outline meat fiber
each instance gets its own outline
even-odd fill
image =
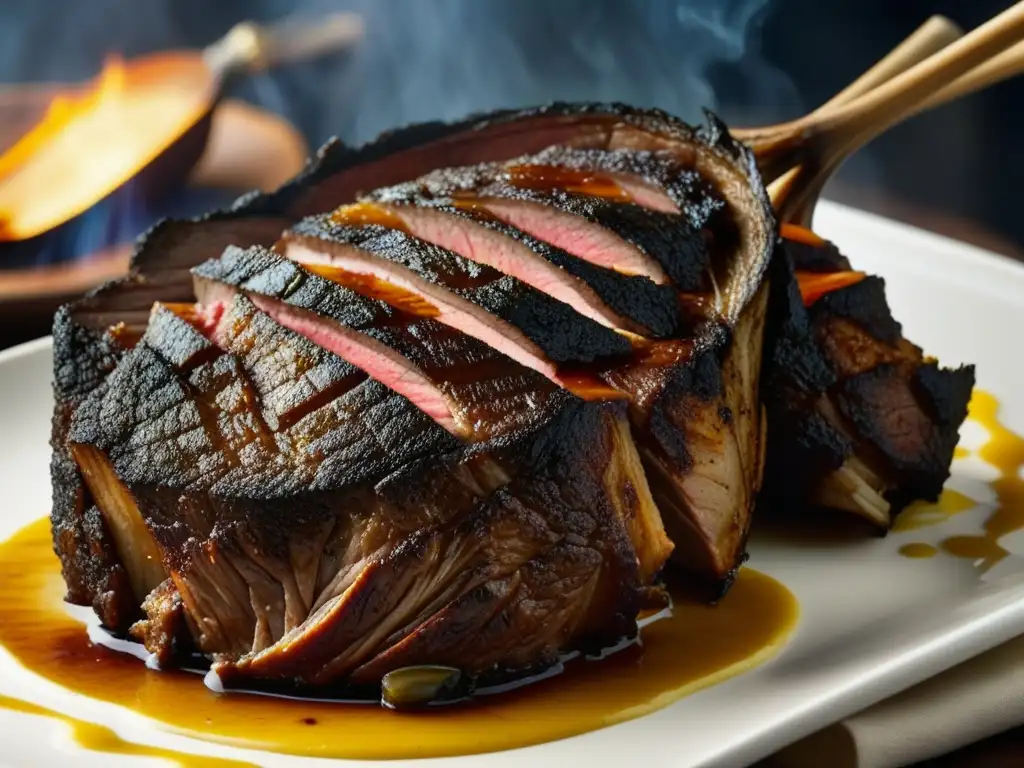
[[[224,679],[286,679],[317,686],[359,681],[362,666],[381,674],[410,660],[406,645],[415,645],[414,663],[448,663],[461,647],[463,670],[500,680],[554,662],[564,646],[599,649],[635,632],[635,616],[644,599],[640,560],[629,533],[629,519],[643,506],[653,509],[620,406],[567,401],[555,418],[516,438],[464,447],[409,402],[368,379],[285,428],[271,429],[251,390],[267,361],[237,356],[236,341],[227,353],[184,376],[146,343],[137,346],[77,410],[68,438],[73,453],[100,456],[131,498],[190,617],[198,649],[214,657]],[[461,633],[444,627],[441,611],[471,611]],[[470,652],[468,643],[485,627],[495,641]],[[286,345],[302,349],[304,340],[294,335]]]

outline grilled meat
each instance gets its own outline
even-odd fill
[[[812,505],[847,510],[886,530],[903,507],[914,499],[935,500],[945,482],[974,382],[973,366],[945,370],[902,336],[901,326],[893,319],[885,297],[883,279],[851,273],[849,263],[830,242],[783,240],[774,259],[769,341],[766,353],[765,396],[769,427],[765,493],[787,507]],[[822,292],[814,289],[815,284],[843,286]]]
[[[773,215],[753,159],[713,117],[698,131],[659,112],[608,105],[559,105],[405,129],[356,151],[331,143],[301,176],[274,194],[249,196],[205,219],[160,224],[141,241],[128,276],[63,309],[55,322],[54,537],[71,601],[93,605],[107,626],[142,640],[163,665],[190,648],[210,656],[221,681],[346,690],[379,687],[383,675],[402,667],[433,663],[459,668],[472,683],[501,682],[543,670],[568,651],[598,651],[636,633],[637,613],[664,598],[655,580],[668,558],[718,597],[740,565],[765,466],[765,425],[760,393],[768,389],[773,441],[803,434],[796,414],[812,413],[844,430],[838,473],[867,469],[906,496],[932,490],[949,438],[941,426],[918,445],[905,442],[884,408],[913,394],[956,417],[963,378],[948,379],[900,340],[881,358],[855,333],[878,334],[876,304],[832,290],[809,309],[793,304],[794,268],[777,257],[771,282],[764,279],[777,240]],[[805,269],[846,270],[840,256],[816,252]],[[781,370],[787,356],[808,350],[796,372]],[[773,363],[762,387],[762,358]]]

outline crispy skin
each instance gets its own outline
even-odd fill
[[[784,240],[773,262],[772,331],[767,350],[765,400],[770,424],[766,490],[782,503],[838,507],[867,517],[881,527],[889,527],[893,518],[910,500],[936,500],[946,479],[974,382],[973,366],[945,370],[902,336],[901,326],[891,316],[881,279],[873,276],[825,295],[806,308],[794,280],[794,266],[823,273],[849,267],[832,243],[818,249]],[[850,487],[853,480],[871,503],[857,502]]]

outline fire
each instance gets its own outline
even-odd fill
[[[38,235],[82,213],[132,178],[204,114],[210,91],[210,73],[198,70],[185,56],[164,54],[128,62],[116,55],[108,57],[100,74],[86,86],[71,88],[55,96],[41,120],[0,157],[0,241],[20,240]]]
[[[25,163],[56,134],[63,130],[77,117],[95,109],[105,99],[119,98],[125,87],[125,65],[121,57],[115,55],[108,58],[94,85],[85,87],[83,94],[68,93],[55,96],[41,121],[0,157],[0,178],[7,176]]]

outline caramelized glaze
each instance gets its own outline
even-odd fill
[[[372,275],[353,272],[335,266],[324,264],[311,263],[302,265],[306,270],[346,287],[364,296],[382,301],[395,308],[418,316],[432,318],[440,314],[439,310],[431,303],[417,294]]]
[[[978,457],[996,469],[1000,475],[990,483],[996,497],[996,505],[983,525],[980,534],[950,536],[941,540],[938,546],[941,551],[957,557],[980,561],[981,570],[989,569],[1009,554],[998,542],[1001,538],[1024,528],[1024,480],[1020,475],[1024,462],[1024,438],[1014,433],[998,420],[999,402],[992,394],[975,389],[969,407],[968,417],[979,423],[988,432],[988,438],[977,451]],[[954,516],[977,506],[977,501],[953,489],[946,489],[935,504],[915,503],[902,513],[893,527],[893,531],[906,531],[942,523]],[[903,555],[908,547],[929,546],[915,543],[900,550]],[[968,455],[966,450],[960,449],[956,455],[960,457]]]
[[[1024,528],[1024,482],[1020,475],[1024,462],[1024,440],[1001,423],[998,418],[999,404],[995,397],[983,391],[975,391],[969,406],[969,417],[982,425],[988,433],[988,438],[978,451],[979,458],[996,468],[1000,475],[990,484],[996,495],[996,506],[984,524],[980,535],[948,537],[941,542],[941,549],[955,556],[982,560],[982,568],[990,568],[1009,554],[999,543],[1000,538]]]
[[[48,521],[43,519],[25,528],[0,548],[0,642],[29,670],[79,694],[129,707],[186,736],[275,752],[334,758],[391,759],[480,753],[537,744],[590,731],[652,712],[683,696],[754,667],[774,654],[796,624],[799,606],[783,585],[755,571],[743,569],[727,598],[715,608],[689,601],[676,589],[674,613],[643,628],[643,646],[634,645],[598,662],[579,660],[568,662],[563,673],[512,692],[417,712],[396,712],[374,705],[274,698],[240,693],[218,695],[205,688],[199,676],[181,671],[150,671],[138,659],[89,643],[84,627],[64,610],[60,597],[63,591],[58,562],[52,553]]]
[[[944,489],[937,502],[932,503],[922,502],[915,502],[909,505],[897,518],[892,527],[893,532],[914,530],[943,523],[957,515],[974,508],[978,503],[960,492],[953,489]]]
[[[631,197],[612,177],[592,171],[579,170],[555,166],[524,164],[510,167],[505,175],[506,180],[515,187],[544,191],[562,190],[567,192],[608,199],[620,202],[633,202]]]
[[[371,202],[360,202],[342,206],[333,211],[330,218],[334,222],[341,225],[360,226],[374,224],[408,233],[407,227],[401,217],[393,213],[385,207]]]

